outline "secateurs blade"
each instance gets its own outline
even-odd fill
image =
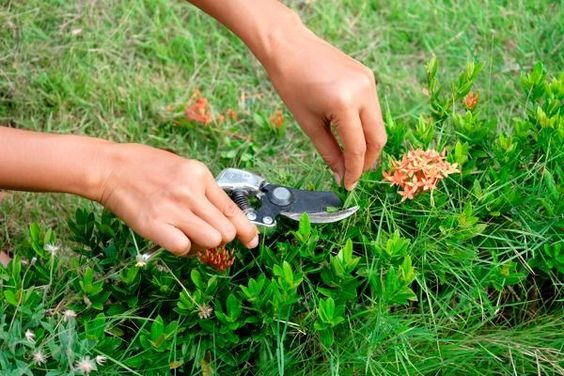
[[[354,214],[360,208],[356,206],[346,209],[340,209],[342,205],[341,201],[334,192],[323,192],[295,189],[267,182],[263,178],[245,170],[230,168],[224,170],[217,176],[216,181],[221,188],[228,193],[231,198],[245,214],[250,221],[259,226],[272,227],[276,226],[276,218],[280,215],[297,221],[303,213],[307,213],[312,223],[330,223],[340,221]],[[256,208],[252,207],[249,199],[252,195],[260,201],[260,207]]]

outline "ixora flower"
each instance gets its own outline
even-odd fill
[[[32,362],[37,365],[41,365],[47,362],[47,355],[40,350],[36,350],[32,355]]]
[[[184,111],[185,115],[188,120],[207,125],[212,122],[212,117],[211,112],[207,98],[203,97],[199,91],[200,90],[196,90],[192,96],[190,102],[187,106]]]
[[[479,93],[474,94],[473,92],[469,92],[466,97],[465,97],[463,102],[466,108],[471,111],[472,110],[473,110],[478,102],[479,98]]]
[[[222,272],[228,269],[234,262],[234,251],[229,251],[224,247],[219,247],[217,248],[207,249],[204,251],[200,251],[197,255],[201,262],[205,264],[213,267],[218,270]]]
[[[435,189],[439,181],[451,174],[460,172],[456,163],[452,164],[445,160],[445,150],[440,153],[432,149],[425,151],[420,149],[410,151],[404,155],[400,161],[393,160],[391,163],[391,169],[383,173],[384,179],[389,182],[393,186],[397,186],[403,189],[397,192],[402,196],[402,201],[409,199],[413,199],[416,195],[424,191],[431,191]]]
[[[283,125],[285,121],[284,115],[282,111],[280,110],[276,110],[270,117],[270,121],[273,126],[277,129],[281,128]]]
[[[25,333],[25,337],[28,342],[35,343],[35,334],[29,328]]]
[[[87,375],[91,373],[92,371],[96,371],[97,367],[95,361],[93,360],[88,356],[79,359],[76,363],[74,369],[78,372],[82,374]]]

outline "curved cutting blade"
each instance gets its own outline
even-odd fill
[[[359,206],[353,206],[353,207],[346,209],[334,212],[327,212],[307,213],[311,223],[330,223],[337,222],[344,219],[349,217],[355,213],[359,208]],[[297,213],[281,212],[280,214],[288,218],[298,221],[303,213]]]

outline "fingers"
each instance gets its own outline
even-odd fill
[[[249,221],[245,215],[221,188],[213,181],[207,185],[206,194],[210,202],[222,213],[223,217],[227,218],[235,228],[237,237],[241,242],[244,245],[249,248],[255,248],[258,244],[258,232],[256,226],[249,222]]]
[[[222,243],[225,244],[231,242],[237,234],[235,226],[230,222],[220,210],[204,197],[202,197],[202,202],[196,203],[192,210],[197,216],[201,218],[217,230],[222,235]]]
[[[387,138],[378,98],[376,97],[375,101],[368,106],[361,110],[360,115],[366,143],[366,152],[363,171],[366,171],[374,167],[387,140]]]
[[[345,168],[344,185],[347,190],[353,190],[356,186],[359,179],[363,171],[367,147],[365,139],[364,133],[358,112],[347,112],[333,119],[337,131],[342,141],[343,145],[344,162]]]
[[[330,127],[323,124],[315,124],[315,122],[311,122],[312,126],[308,126],[304,127],[304,132],[309,136],[320,155],[334,173],[337,184],[341,186],[345,171],[345,165],[342,151],[330,129]]]
[[[196,244],[204,248],[214,248],[219,246],[222,242],[222,236],[219,231],[193,213],[184,213],[181,217],[176,215],[182,219],[176,221],[175,226],[185,234],[190,239],[193,244]]]
[[[187,236],[179,229],[171,225],[160,222],[162,223],[157,223],[149,228],[149,232],[145,235],[161,246],[177,256],[184,256],[188,254],[191,248],[191,243]]]

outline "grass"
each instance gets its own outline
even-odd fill
[[[254,121],[254,113],[268,115],[283,107],[261,67],[238,39],[207,16],[185,3],[169,1],[112,2],[16,1],[0,0],[0,90],[0,122],[23,128],[62,133],[85,134],[121,142],[138,142],[174,150],[182,155],[203,161],[216,173],[225,167],[247,167],[274,181],[297,187],[335,189],[329,172],[287,112],[287,132],[280,138]],[[364,300],[341,327],[340,339],[327,351],[313,338],[303,334],[301,325],[280,316],[275,347],[253,342],[248,344],[262,355],[260,368],[241,369],[241,373],[354,375],[359,374],[474,374],[511,375],[563,373],[562,275],[551,274],[552,286],[533,275],[500,290],[482,286],[503,270],[495,258],[523,266],[546,244],[563,240],[553,232],[561,212],[549,217],[526,209],[546,194],[536,188],[539,177],[533,170],[520,172],[478,191],[461,183],[440,187],[446,194],[418,205],[403,205],[378,192],[386,189],[378,174],[367,174],[356,192],[347,197],[348,203],[364,203],[354,220],[322,231],[326,256],[339,250],[345,238],[365,239],[354,249],[366,274],[381,273],[374,255],[393,229],[401,229],[401,235],[410,240],[409,249],[417,271],[415,294],[419,300],[405,308],[382,309],[368,286],[361,286]],[[380,102],[395,121],[415,124],[429,101],[425,94],[425,65],[434,53],[439,59],[441,82],[452,82],[469,61],[481,61],[485,65],[474,86],[479,93],[484,116],[501,130],[514,129],[513,117],[523,116],[524,94],[518,79],[539,61],[556,76],[564,65],[562,13],[560,1],[469,2],[465,1],[326,1],[287,1],[314,31],[374,70],[378,79]],[[99,207],[70,196],[11,192],[0,205],[0,249],[15,249],[24,242],[31,221],[52,229],[64,240],[70,235],[67,220],[77,208],[86,205],[99,212]],[[520,182],[532,183],[528,198],[518,211],[502,215],[512,220],[487,219],[488,231],[471,240],[463,230],[444,231],[440,228],[461,220],[466,199],[473,204],[474,213],[483,211]],[[238,122],[210,127],[177,127],[175,121],[195,89],[200,89],[218,113],[232,107],[240,113]],[[231,285],[246,284],[250,273],[269,271],[262,254],[244,254],[241,269],[232,276]],[[162,305],[154,301],[145,302],[142,315],[134,310],[110,316],[116,323],[135,315],[140,329],[151,324]],[[305,278],[302,293],[315,301],[321,297],[316,281]],[[562,150],[557,146],[539,165],[539,169],[562,159]],[[127,351],[112,361],[116,373],[126,373]],[[263,247],[276,248],[284,234],[263,240]],[[66,294],[65,286],[60,286],[50,298],[53,305]],[[190,372],[205,374],[205,365],[195,364]],[[487,181],[487,171],[478,171],[475,181]],[[315,315],[316,306],[306,306],[304,315]],[[218,365],[219,349],[208,362]],[[436,133],[449,136],[447,127]]]

